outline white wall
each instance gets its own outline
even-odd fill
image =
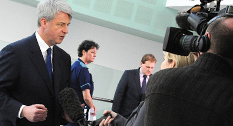
[[[100,46],[100,48],[97,53],[97,57],[94,63],[100,65],[122,71],[126,69],[131,69],[138,68],[140,65],[140,61],[143,55],[147,53],[151,53],[158,57],[162,54],[162,45],[163,44],[152,41],[134,36],[106,28],[77,20],[72,20],[72,24],[69,26],[70,30],[69,34],[65,40],[61,45],[63,49],[67,50],[68,54],[69,52],[73,58],[77,58],[77,48],[80,43],[85,39],[90,39],[96,41]],[[161,67],[154,69],[157,70]],[[158,54],[157,52],[159,52],[159,56]]]
[[[62,48],[70,54],[72,58],[77,59],[77,49],[79,44],[85,39],[90,39],[96,41],[100,45],[100,49],[98,50],[97,57],[94,63],[95,64],[122,71],[126,69],[130,69],[139,68],[140,64],[141,57],[146,53],[153,53],[158,60],[156,67],[154,71],[158,71],[160,69],[160,65],[163,59],[162,44],[157,42],[120,32],[110,29],[92,24],[81,21],[80,20],[72,19],[71,24],[69,27],[69,32],[63,42],[60,46]],[[37,27],[37,23],[36,8],[29,6],[10,1],[10,0],[1,1],[0,8],[0,22],[1,26],[0,31],[0,41],[12,42],[21,39],[30,35],[35,31]]]
[[[163,61],[162,44],[156,42],[128,34],[103,27],[81,21],[80,20],[72,19],[71,24],[69,27],[69,32],[61,45],[58,45],[70,54],[73,60],[75,60],[78,58],[77,54],[77,50],[78,46],[83,40],[88,39],[96,41],[100,45],[95,62],[90,65],[90,72],[92,73],[95,86],[94,96],[112,99],[114,95],[115,89],[118,83],[123,71],[127,69],[134,69],[140,67],[140,61],[143,55],[147,53],[153,53],[157,59],[157,63],[155,66],[154,72],[160,70],[160,65]],[[1,26],[0,31],[0,41],[5,42],[1,45],[6,45],[5,41],[6,42],[13,42],[17,40],[21,39],[33,34],[37,28],[37,23],[36,8],[7,0],[1,0],[0,9],[0,22]],[[95,101],[94,104],[98,104],[97,107],[98,111],[97,115],[101,116],[104,109],[111,109],[111,104],[107,103],[99,102]]]

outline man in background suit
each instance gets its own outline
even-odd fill
[[[37,8],[38,20],[38,29],[33,35],[8,45],[1,50],[0,55],[0,126],[11,126],[15,125],[20,126],[59,126],[64,123],[67,123],[62,116],[67,117],[58,101],[58,93],[70,84],[70,78],[71,60],[69,55],[63,50],[55,45],[61,43],[68,32],[68,26],[72,17],[72,8],[63,0],[44,0],[39,3]],[[51,54],[46,52],[51,49]],[[50,62],[50,67],[46,67]]]
[[[137,69],[130,70],[126,70],[123,74],[121,78],[117,87],[113,101],[112,110],[113,111],[117,113],[118,113],[126,118],[128,118],[132,112],[139,104],[143,99],[144,101],[145,91],[145,87],[146,85],[143,86],[143,79],[145,83],[145,85],[148,80],[153,70],[156,63],[156,59],[153,54],[145,54],[142,58],[140,63],[141,67]]]

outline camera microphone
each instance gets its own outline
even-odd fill
[[[59,94],[58,99],[59,102],[63,108],[63,109],[69,117],[75,124],[76,122],[78,126],[99,126],[100,122],[104,119],[105,119],[109,116],[111,116],[110,112],[100,118],[94,121],[86,121],[88,120],[84,118],[84,112],[78,97],[75,92],[73,88],[66,87],[66,88],[62,90]]]
[[[87,124],[87,122],[85,118],[84,117],[84,112],[80,102],[79,103],[79,99],[74,90],[74,89],[68,87],[64,89],[59,93],[58,100],[59,102],[63,108],[63,109],[69,117],[73,122],[79,124],[79,126],[86,126]]]
[[[189,21],[188,23],[188,18],[190,15],[190,13],[203,12],[206,10],[201,6],[199,5],[197,5],[193,6],[193,7],[189,9],[185,9],[178,12],[176,18],[176,22],[181,29],[192,30],[193,30],[191,27]]]
[[[176,22],[180,28],[188,30],[192,30],[188,21],[187,20],[190,14],[190,13],[187,12],[187,10],[183,10],[179,12],[178,11],[176,18]]]

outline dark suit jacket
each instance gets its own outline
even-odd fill
[[[127,118],[129,117],[129,116],[132,112],[139,104],[141,100],[142,95],[141,90],[140,82],[139,71],[141,69],[134,69],[132,70],[126,70],[123,74],[121,78],[117,87],[113,101],[112,110],[117,113]]]
[[[66,87],[70,85],[70,72],[71,60],[69,55],[59,47],[55,45],[53,49],[53,64],[54,84],[51,83],[45,62],[43,58],[42,54],[35,36],[35,33],[33,35],[24,39],[20,40],[5,47],[0,53],[0,125],[9,126],[15,125],[20,126],[59,126],[63,120],[62,115],[63,112],[61,106],[58,102],[57,97],[60,91]],[[17,118],[19,110],[22,105],[31,105],[34,104],[43,104],[48,110],[47,118],[46,121],[35,123],[31,123],[25,118],[21,119]]]

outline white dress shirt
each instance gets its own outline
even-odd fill
[[[143,75],[144,75],[141,70],[141,67],[140,70],[139,74],[140,80],[140,85],[142,88],[142,83],[144,78]],[[149,77],[148,75],[146,79],[146,84],[147,84]]]
[[[50,48],[51,48],[51,62],[52,64],[53,50],[53,46],[49,47],[45,42],[40,36],[36,30],[35,34],[37,41],[43,57],[46,64],[47,54],[47,49]],[[21,114],[23,107],[26,105],[22,105],[20,108],[19,112],[18,113],[18,118],[24,118],[20,116],[22,115]],[[53,69],[53,63],[52,65],[52,71]]]

